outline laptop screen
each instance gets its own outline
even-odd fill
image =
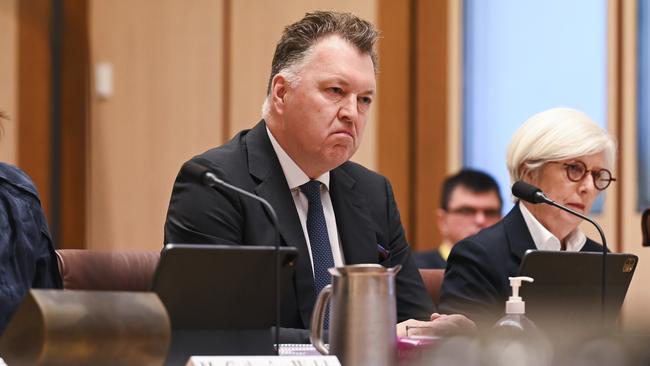
[[[162,253],[151,288],[160,298],[167,309],[173,329],[257,329],[268,328],[275,324],[275,249],[271,246],[231,246],[200,244],[167,244]],[[292,279],[293,264],[297,254],[297,249],[292,247],[280,247],[281,278],[282,289],[288,288],[288,284]]]
[[[564,326],[574,322],[577,326],[602,325],[610,326],[616,323],[639,257],[631,254],[611,253],[606,255],[605,304],[604,314],[601,309],[602,279],[602,253],[590,252],[542,251],[534,250],[526,253],[520,267],[519,275],[532,277],[535,282],[523,284],[520,293],[526,303],[526,315],[535,322]]]

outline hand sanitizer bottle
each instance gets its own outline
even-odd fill
[[[523,281],[533,283],[533,278],[521,276],[519,277],[508,277],[512,288],[512,294],[506,302],[505,315],[495,323],[490,332],[487,342],[488,365],[527,365],[544,366],[550,364],[553,356],[552,346],[547,338],[525,314],[525,303],[519,295],[519,290]]]
[[[512,289],[512,294],[506,303],[505,310],[505,316],[498,320],[494,326],[494,328],[503,327],[512,327],[514,332],[518,330],[523,332],[532,331],[538,331],[536,325],[529,319],[525,315],[525,303],[519,295],[519,290],[523,281],[532,283],[535,279],[528,277],[521,276],[517,277],[509,277],[510,284]]]

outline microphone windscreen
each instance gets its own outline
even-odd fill
[[[513,184],[512,189],[512,194],[516,197],[528,202],[535,204],[544,202],[544,197],[541,190],[537,187],[523,181],[518,181]]]

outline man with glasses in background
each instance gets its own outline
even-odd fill
[[[470,169],[464,169],[454,175],[446,178],[443,184],[440,202],[440,207],[436,210],[438,227],[443,239],[437,249],[425,252],[415,253],[415,260],[418,268],[444,269],[453,245],[466,237],[476,234],[481,230],[494,224],[501,219],[502,201],[497,182],[489,175],[481,171]]]

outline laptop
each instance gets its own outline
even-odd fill
[[[158,294],[168,312],[173,329],[250,329],[269,328],[275,324],[275,248],[271,246],[234,246],[199,244],[167,244],[163,250],[152,283],[152,291]],[[280,247],[280,277],[284,290],[292,279],[293,265],[297,256],[297,249],[293,247]]]
[[[275,282],[276,254],[273,246],[232,246],[201,244],[167,244],[164,248],[152,284],[152,291],[158,294],[169,315],[172,329],[172,339],[165,365],[184,364],[191,355],[261,355],[274,353],[273,340],[271,328],[276,322]],[[294,263],[297,257],[297,249],[293,247],[279,247],[281,292],[290,287]]]
[[[604,313],[601,309],[602,277],[602,253],[591,252],[542,251],[529,250],[525,255],[520,266],[519,275],[532,277],[535,282],[522,284],[520,293],[526,303],[526,315],[535,322],[565,329],[572,327],[584,330],[603,326],[608,327],[615,325],[628,289],[636,268],[638,259],[636,255],[620,253],[608,253],[606,257],[605,302]]]

